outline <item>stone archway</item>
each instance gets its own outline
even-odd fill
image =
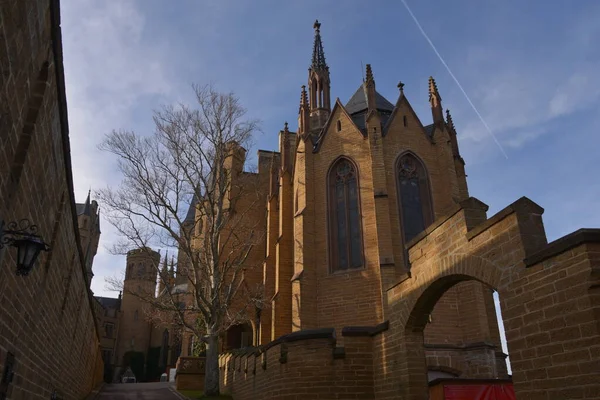
[[[451,255],[441,259],[417,265],[411,271],[412,277],[397,288],[398,301],[393,306],[391,324],[398,326],[399,332],[395,333],[401,337],[398,377],[401,383],[400,388],[404,399],[417,400],[429,399],[428,374],[431,366],[427,364],[426,352],[424,340],[424,331],[428,323],[432,311],[440,299],[452,288],[465,282],[478,282],[497,291],[500,284],[503,271],[492,263],[480,257],[468,255]],[[458,369],[454,368],[455,375]]]

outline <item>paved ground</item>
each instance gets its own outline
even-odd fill
[[[174,391],[173,385],[169,383],[130,383],[126,384],[111,384],[105,385],[96,400],[184,400],[185,398]]]

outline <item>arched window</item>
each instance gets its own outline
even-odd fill
[[[330,258],[332,271],[345,270],[363,267],[362,239],[358,185],[358,175],[354,164],[347,159],[342,158],[333,165],[329,173],[329,197],[330,241]]]
[[[341,122],[339,119],[337,122],[337,131],[340,132],[341,130]]]
[[[140,263],[138,267],[137,275],[140,279],[143,275],[145,271],[144,264]]]
[[[397,166],[397,171],[399,198],[400,210],[405,243],[409,242],[413,238],[424,230],[427,226],[433,222],[433,215],[431,203],[431,198],[427,174],[421,161],[417,159],[414,155],[407,153],[400,157]]]

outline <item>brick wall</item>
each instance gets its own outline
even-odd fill
[[[6,222],[27,218],[39,227],[39,233],[51,247],[52,251],[41,254],[33,271],[28,277],[15,276],[16,249],[8,247],[0,251],[0,371],[4,372],[8,354],[14,355],[14,379],[8,387],[8,397],[14,400],[48,399],[54,390],[63,399],[81,399],[101,381],[103,369],[91,296],[86,283],[84,261],[79,241],[70,161],[58,9],[58,2],[6,0],[0,3],[0,218]]]
[[[382,334],[381,340],[386,344],[382,356],[383,370],[387,371],[384,382],[376,380],[376,396],[383,399],[399,397],[414,400],[427,398],[427,383],[424,371],[429,361],[466,371],[471,376],[493,375],[494,359],[498,375],[504,373],[500,362],[504,355],[495,351],[488,351],[483,343],[478,350],[473,344],[460,349],[437,347],[434,361],[430,348],[422,345],[428,317],[437,302],[448,290],[465,281],[477,281],[498,290],[511,360],[516,399],[544,399],[598,398],[600,391],[597,375],[600,363],[600,337],[597,290],[600,230],[582,230],[546,245],[540,217],[543,210],[528,199],[522,198],[489,219],[481,218],[487,207],[474,199],[462,203],[462,208],[441,219],[410,244],[411,276],[389,290],[387,300],[390,307],[390,330]],[[453,352],[462,352],[462,360],[453,356]],[[482,317],[479,324],[490,324]],[[493,335],[489,335],[492,342],[498,339]]]
[[[335,330],[330,328],[316,330],[298,331],[280,338],[262,347],[244,352],[224,354],[220,356],[221,382],[221,392],[230,393],[237,400],[265,398],[266,399],[373,399],[373,375],[374,339],[372,333],[351,331],[344,337],[344,347],[336,347]]]

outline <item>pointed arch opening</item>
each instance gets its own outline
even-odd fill
[[[396,164],[396,169],[399,211],[401,217],[401,221],[404,243],[407,243],[424,230],[429,225],[433,222],[433,211],[429,181],[427,172],[423,163],[417,156],[409,152],[400,155]]]
[[[355,164],[347,158],[341,157],[333,163],[328,174],[328,204],[329,226],[330,268],[331,272],[343,271],[362,268],[364,264],[360,204],[358,170]]]

